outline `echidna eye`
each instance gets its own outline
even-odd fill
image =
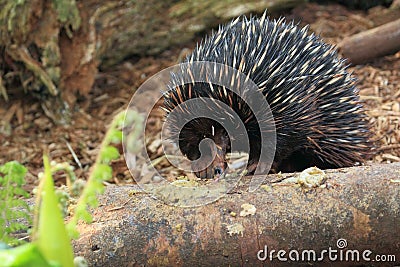
[[[214,175],[221,175],[222,173],[222,171],[220,167],[216,167],[214,170]]]

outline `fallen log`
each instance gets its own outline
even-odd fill
[[[75,253],[86,258],[91,266],[252,266],[260,266],[264,264],[282,265],[293,264],[304,257],[303,264],[309,263],[318,266],[323,266],[330,262],[336,265],[375,264],[364,260],[376,260],[376,255],[385,255],[388,264],[392,266],[400,261],[400,183],[400,163],[394,163],[350,168],[326,171],[328,178],[324,187],[309,189],[292,185],[272,186],[271,179],[276,179],[278,175],[267,175],[267,183],[252,193],[247,192],[246,185],[240,185],[222,198],[210,204],[195,208],[183,208],[166,205],[145,193],[137,186],[108,186],[106,192],[100,199],[101,206],[93,211],[95,221],[91,224],[80,224],[81,237],[74,242]],[[358,253],[359,261],[351,260],[351,255]],[[247,215],[240,212],[247,209]],[[285,257],[287,261],[279,261]],[[312,250],[316,252],[314,257]]]
[[[396,20],[372,29],[344,38],[338,45],[339,50],[343,56],[349,59],[352,64],[359,64],[367,62],[375,58],[395,53],[395,52],[400,51],[400,19]]]

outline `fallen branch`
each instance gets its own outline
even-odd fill
[[[341,250],[338,246],[337,241],[344,238],[348,243],[345,249],[357,250],[361,253],[365,250],[372,250],[371,258],[378,254],[395,255],[398,262],[400,258],[400,233],[398,229],[400,222],[400,187],[398,182],[400,163],[395,163],[326,171],[328,178],[325,188],[307,189],[296,186],[273,186],[269,183],[250,194],[242,185],[216,202],[196,208],[184,208],[168,206],[146,194],[137,194],[143,191],[137,186],[109,186],[100,201],[102,205],[94,210],[94,221],[91,225],[80,224],[81,238],[74,243],[76,255],[84,256],[92,266],[200,266],[238,266],[242,265],[254,266],[263,264],[257,258],[257,253],[268,245],[268,253],[275,249],[273,263],[287,266],[288,262],[281,262],[276,258],[278,250],[285,249],[287,258],[290,250],[312,250],[318,253],[325,249]],[[243,204],[255,205],[256,210],[249,208],[247,216],[242,217]],[[307,260],[313,264],[322,264],[330,261],[326,253],[322,263]],[[267,180],[276,180],[277,175],[268,175]],[[361,260],[356,264],[366,264]],[[270,258],[264,263],[269,264]]]
[[[360,64],[381,56],[392,54],[400,50],[400,19],[396,20],[372,29],[344,38],[338,45],[339,49],[343,56],[349,59],[352,64]]]

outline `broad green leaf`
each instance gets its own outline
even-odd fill
[[[43,156],[44,166],[44,175],[42,178],[41,184],[42,191],[40,193],[41,200],[40,205],[38,225],[38,231],[35,237],[38,238],[33,241],[37,244],[39,249],[49,262],[55,262],[64,267],[74,266],[73,261],[73,253],[69,237],[68,237],[61,212],[58,205],[58,200],[55,193],[53,180],[51,174],[50,164],[47,156]]]
[[[36,266],[45,267],[50,267],[61,266],[57,265],[49,264],[44,257],[38,248],[36,244],[28,243],[14,248],[8,249],[0,249],[0,266],[17,267],[38,267]]]

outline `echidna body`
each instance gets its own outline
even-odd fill
[[[355,80],[346,69],[345,61],[339,58],[335,49],[321,40],[318,36],[308,33],[308,27],[300,28],[291,22],[287,23],[284,19],[274,20],[268,19],[265,14],[260,18],[238,18],[203,40],[183,62],[207,61],[224,64],[238,70],[248,76],[259,88],[270,106],[276,126],[276,150],[272,167],[274,171],[298,171],[310,166],[325,168],[331,168],[351,166],[358,162],[362,162],[369,157],[371,149],[369,126],[355,86]],[[238,114],[245,126],[249,136],[250,148],[248,169],[252,171],[257,163],[262,148],[258,123],[248,110],[245,104],[238,96],[226,91],[224,87],[210,84],[193,82],[192,84],[173,86],[164,96],[164,107],[169,113],[178,105],[190,99],[206,97],[220,101],[228,105]],[[199,158],[200,154],[198,147],[201,140],[206,137],[213,139],[218,149],[216,158],[210,166],[204,166],[204,170],[196,173],[199,177],[210,178],[223,172],[226,166],[224,157],[230,150],[230,137],[216,120],[198,118],[187,124],[179,134],[179,146],[183,154],[192,160]],[[195,106],[179,112],[189,115]],[[177,131],[172,124],[171,131]]]

